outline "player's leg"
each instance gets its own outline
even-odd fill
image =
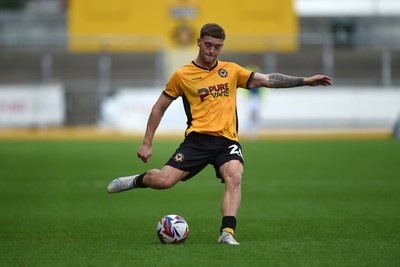
[[[241,200],[241,180],[243,172],[243,164],[238,160],[231,160],[226,163],[220,167],[220,173],[224,180],[225,184],[225,189],[221,205],[221,208],[223,216],[236,216],[240,206]]]
[[[225,243],[233,245],[237,245],[239,244],[233,237],[234,232],[236,227],[236,216],[240,206],[241,200],[241,180],[243,172],[243,165],[241,161],[237,160],[232,160],[225,163],[220,167],[219,172],[224,180],[225,184],[225,189],[222,200],[221,205],[221,209],[223,217],[222,221],[221,230],[221,235],[217,242],[221,243]]]
[[[137,188],[143,188],[148,187],[156,189],[166,189],[171,187],[179,181],[188,179],[190,178],[202,170],[209,162],[209,154],[200,151],[204,150],[200,144],[200,150],[196,147],[197,141],[194,142],[194,138],[191,133],[180,145],[161,170],[155,169],[150,170],[142,174],[131,176],[118,178],[112,181],[107,188],[108,193],[113,193],[120,192]]]
[[[173,167],[166,164],[161,170],[154,169],[149,171],[144,174],[142,181],[143,187],[149,187],[155,189],[167,189],[173,186],[187,176],[188,172]],[[138,182],[140,179],[140,177],[137,177]]]
[[[110,193],[116,193],[137,188],[144,188],[148,187],[156,189],[166,189],[171,187],[186,176],[189,173],[167,165],[166,165],[160,170],[156,169],[152,169],[142,174],[124,177],[122,177],[115,179],[108,185],[107,190]]]

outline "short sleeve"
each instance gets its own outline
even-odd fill
[[[248,70],[236,64],[237,74],[237,83],[238,87],[249,89],[254,75],[256,73],[252,72],[254,71]]]
[[[183,94],[182,92],[180,78],[179,80],[179,75],[178,71],[172,75],[165,88],[163,92],[163,95],[172,100],[174,100],[176,99]]]

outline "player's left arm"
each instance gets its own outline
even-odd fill
[[[323,75],[316,75],[309,77],[295,77],[283,74],[277,73],[265,74],[259,73],[255,73],[252,80],[250,84],[250,88],[260,87],[277,88],[287,88],[305,86],[328,86],[332,84],[332,80],[329,76]]]

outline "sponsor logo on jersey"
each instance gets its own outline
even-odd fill
[[[225,96],[225,97],[229,96],[229,85],[228,83],[224,83],[222,84],[212,85],[207,88],[204,88],[198,89],[198,93],[202,102],[205,98],[210,95],[214,98],[222,97]]]

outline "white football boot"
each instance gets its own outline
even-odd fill
[[[128,190],[130,190],[134,189],[134,185],[133,183],[134,179],[139,175],[135,175],[133,176],[121,177],[113,180],[113,181],[110,182],[107,188],[107,192],[110,193],[116,193]]]
[[[232,234],[225,231],[222,231],[222,232],[218,240],[218,243],[223,244],[236,245],[240,245],[234,238]]]

